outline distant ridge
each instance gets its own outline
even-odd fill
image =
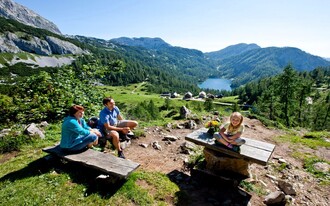
[[[218,51],[210,52],[205,53],[206,56],[211,58],[215,60],[221,60],[232,57],[238,55],[239,55],[250,50],[262,48],[256,44],[252,43],[253,44],[239,43],[241,44],[232,45],[227,47],[223,49]]]
[[[172,46],[164,41],[160,38],[156,37],[156,38],[145,37],[135,38],[122,37],[118,38],[115,38],[110,40],[110,42],[113,42],[122,45],[129,46],[142,47],[148,49],[154,49],[156,50],[164,48],[172,47]]]
[[[44,18],[33,11],[11,0],[1,0],[0,3],[0,16],[2,16],[9,19],[12,19],[24,24],[38,28],[45,29],[52,32],[57,34],[61,34],[61,33],[57,26],[52,22]]]
[[[275,75],[281,72],[284,68],[286,66],[290,64],[298,71],[310,71],[318,67],[325,67],[330,66],[330,62],[321,57],[309,54],[297,48],[291,47],[272,47],[251,49],[247,51],[243,52],[239,52],[239,48],[241,48],[241,45],[237,45],[237,51],[238,55],[232,55],[231,57],[225,58],[220,56],[216,56],[217,67],[220,73],[220,76],[230,79],[235,79],[232,86],[236,87],[237,86],[242,85],[251,81],[257,80],[261,78]],[[235,47],[230,49],[235,50],[236,45],[232,45]]]

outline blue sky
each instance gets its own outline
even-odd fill
[[[274,46],[279,47],[291,46],[299,48],[311,54],[323,57],[330,57],[330,0],[324,0],[93,0],[58,0],[54,1],[38,0],[13,0],[16,2],[29,8],[57,25],[63,34],[89,36],[108,40],[113,38],[124,37],[159,37],[173,46],[197,49],[204,52],[217,51],[231,45],[242,43],[255,43],[262,47]]]

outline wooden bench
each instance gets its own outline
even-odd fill
[[[120,179],[125,178],[136,169],[141,165],[129,160],[117,157],[111,154],[108,154],[90,149],[87,150],[80,153],[69,154],[65,152],[61,149],[59,145],[56,146],[53,146],[42,149],[43,151],[64,159],[68,161],[77,162],[87,166],[101,171],[107,174],[114,175]]]
[[[205,146],[205,147],[218,152],[237,158],[243,159],[246,161],[256,163],[263,165],[266,165],[270,158],[275,148],[275,145],[268,143],[243,137],[242,138],[246,140],[246,143],[240,146],[240,152],[236,152],[224,146],[216,144],[212,136],[207,133],[207,128],[202,128],[191,133],[186,136],[185,139],[199,145]]]

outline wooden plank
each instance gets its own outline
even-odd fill
[[[56,146],[44,148],[43,151],[48,153],[53,154],[61,158],[71,161],[81,163],[87,166],[101,171],[107,174],[111,174],[117,176],[121,178],[127,178],[129,174],[139,167],[140,164],[134,162],[126,159],[120,158],[110,154],[107,154],[89,149],[81,153],[69,154],[65,152],[61,149],[59,145]]]
[[[202,128],[191,133],[186,136],[186,140],[193,142],[196,144],[201,145],[219,152],[229,155],[233,157],[240,158],[256,163],[263,165],[266,165],[271,155],[275,148],[275,145],[264,142],[243,137],[247,142],[240,147],[240,153],[231,150],[224,146],[219,145],[215,143],[213,137],[207,133],[207,128]]]
[[[275,147],[275,145],[269,143],[256,140],[244,137],[241,137],[246,140],[246,143],[244,144],[259,148],[260,149],[266,150],[269,151],[273,151]]]

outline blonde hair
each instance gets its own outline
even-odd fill
[[[233,131],[238,129],[242,124],[244,118],[243,117],[241,114],[242,113],[237,112],[233,112],[230,117],[230,123],[228,129],[229,131]],[[233,126],[232,124],[232,120],[235,116],[236,117],[240,118],[240,121],[238,125],[237,126]]]

